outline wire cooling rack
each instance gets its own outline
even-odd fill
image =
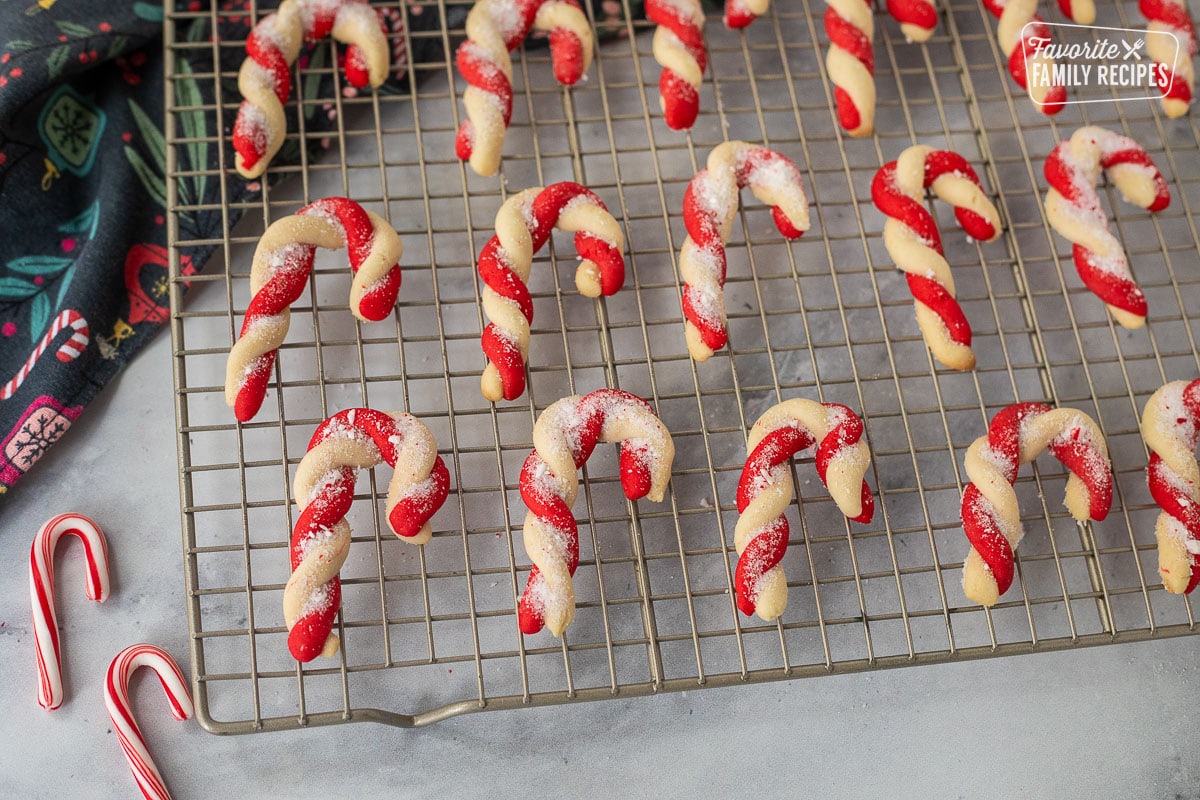
[[[500,178],[477,178],[452,155],[462,86],[447,58],[416,65],[412,93],[347,95],[336,75],[332,92],[289,101],[338,119],[332,134],[290,130],[291,139],[329,137],[327,156],[276,169],[291,176],[244,206],[244,221],[217,241],[217,256],[182,304],[178,248],[203,242],[172,240],[172,321],[192,674],[199,718],[209,731],[236,733],[366,720],[413,727],[469,712],[811,676],[1171,636],[1195,631],[1195,608],[1159,585],[1138,418],[1145,398],[1166,380],[1194,377],[1198,372],[1200,136],[1193,117],[1170,122],[1147,100],[1072,105],[1051,121],[1013,88],[983,5],[953,1],[927,46],[905,44],[894,22],[881,14],[876,37],[879,134],[865,141],[844,139],[831,108],[820,3],[782,1],[742,34],[711,18],[701,116],[690,135],[669,131],[660,118],[649,27],[641,18],[621,25],[622,37],[601,45],[586,82],[569,92],[555,84],[545,50],[515,53],[515,109]],[[291,476],[317,423],[336,410],[357,405],[412,411],[430,425],[453,475],[452,491],[423,550],[395,540],[382,521],[387,474],[360,476],[336,657],[300,667],[288,655],[281,605],[292,521]],[[529,565],[518,539],[524,511],[515,485],[537,413],[560,397],[609,385],[651,400],[674,435],[678,455],[666,503],[624,501],[612,448],[599,450],[584,472],[577,618],[562,639],[520,635],[513,610]],[[320,254],[311,291],[296,304],[267,402],[256,421],[238,426],[223,401],[224,362],[249,298],[249,256],[265,225],[328,193],[349,195],[388,218],[404,238],[404,286],[392,320],[358,325],[347,311],[345,254]],[[789,606],[776,625],[738,615],[732,593],[735,484],[745,455],[745,430],[780,398],[802,397],[845,403],[862,413],[873,458],[868,478],[880,501],[873,524],[847,526],[805,458],[794,467],[801,500],[790,507]],[[1074,406],[1094,416],[1107,435],[1117,476],[1115,510],[1101,525],[1077,526],[1060,504],[1066,474],[1050,459],[1024,470],[1017,485],[1027,529],[1014,588],[989,612],[963,598],[959,582],[967,545],[958,520],[963,453],[999,408],[1018,399]],[[566,178],[584,182],[604,199],[628,233],[628,281],[618,296],[593,302],[573,290],[574,254],[564,239],[537,260],[532,279],[535,313],[528,396],[492,407],[479,393],[481,311],[475,260],[508,193]],[[869,185],[876,168],[915,142],[952,147],[973,162],[1007,223],[1003,237],[987,245],[966,242],[937,205],[963,306],[974,328],[978,368],[964,375],[935,367],[920,338],[906,286],[879,241],[884,219],[870,204]],[[703,365],[686,356],[676,276],[683,190],[712,147],[727,137],[766,142],[797,161],[812,199],[813,231],[788,246],[748,195],[729,250],[730,347]],[[1137,333],[1115,327],[1072,269],[1069,246],[1043,220],[1041,164],[1054,144],[1085,123],[1103,124],[1144,142],[1171,183],[1172,206],[1154,216],[1102,194],[1151,304],[1150,323]],[[185,136],[173,54],[189,47],[241,51],[242,41],[187,41],[183,29],[217,11],[167,12],[168,176],[229,175],[233,156],[226,140]],[[200,140],[223,147],[222,173],[183,172],[175,155]],[[187,76],[216,90],[219,129],[228,130],[240,98],[228,90],[233,72]],[[1133,1],[1101,6],[1099,25],[1141,26]],[[462,32],[405,33],[408,51],[424,36],[451,54]],[[403,13],[445,15],[455,2],[408,2]],[[232,209],[186,206],[171,180],[170,215]]]

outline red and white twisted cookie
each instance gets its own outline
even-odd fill
[[[827,7],[824,17],[825,29],[831,44],[825,58],[830,81],[834,84],[836,108],[840,123],[851,137],[860,138],[873,134],[876,101],[873,42],[874,20],[870,0],[827,0]]]
[[[1158,82],[1158,88],[1165,94],[1161,101],[1165,113],[1170,119],[1186,115],[1192,99],[1195,81],[1195,74],[1192,61],[1197,52],[1197,39],[1194,24],[1184,0],[1139,0],[1139,10],[1149,21],[1147,27],[1147,53],[1152,60],[1164,66],[1166,71]]]
[[[655,60],[662,68],[659,82],[661,106],[667,126],[674,130],[688,130],[694,125],[699,109],[699,92],[707,62],[707,54],[703,38],[705,15],[698,0],[646,0],[645,8],[648,19],[657,25],[652,46]]]
[[[1000,411],[991,421],[987,435],[976,440],[968,449],[964,466],[970,481],[963,494],[962,513],[963,528],[972,546],[964,565],[963,590],[968,598],[990,608],[1010,588],[1015,572],[1014,552],[1023,534],[1014,484],[1021,464],[1031,462],[1046,448],[1070,470],[1064,503],[1077,522],[1103,521],[1112,506],[1113,484],[1106,442],[1096,423],[1085,413],[1069,408],[1054,409],[1041,403],[1016,403]]]
[[[345,519],[353,500],[357,469],[369,469],[384,461],[394,468],[385,509],[390,527],[401,539],[423,546],[432,536],[430,520],[447,499],[450,477],[431,432],[420,420],[404,412],[381,412],[362,407],[337,412],[318,426],[298,467],[293,484],[293,494],[299,510],[291,542],[291,576],[284,590],[283,611],[289,632],[288,649],[298,661],[307,662],[319,655],[330,657],[336,654],[340,642],[332,630],[341,599],[338,573],[347,556],[352,530]]]
[[[182,672],[170,655],[160,648],[147,644],[138,644],[125,648],[112,661],[107,672],[104,688],[105,702],[112,725],[138,787],[147,800],[170,800],[171,796],[163,778],[152,758],[130,707],[129,684],[132,676],[141,666],[153,670],[161,682],[174,718],[181,721],[189,719],[193,712],[192,700]]]
[[[576,471],[588,460],[598,442],[620,443],[620,477],[625,496],[633,501],[646,497],[655,502],[663,501],[674,457],[674,445],[670,435],[649,404],[637,396],[620,390],[601,389],[582,396],[571,396],[555,402],[539,415],[533,431],[534,449],[524,462],[520,477],[520,494],[528,509],[522,532],[525,550],[533,564],[526,587],[519,601],[518,619],[521,632],[534,635],[544,626],[559,637],[574,618],[575,598],[572,580],[579,560],[578,529],[571,509],[580,488]]]
[[[1051,42],[1050,29],[1037,13],[1037,0],[983,0],[984,7],[998,19],[997,34],[1001,48],[1008,60],[1008,69],[1014,81],[1027,92],[1042,113],[1052,116],[1061,111],[1066,102],[1066,91],[1064,85],[1044,80],[1036,80],[1030,86],[1027,72],[1033,72],[1040,77],[1053,77],[1054,60],[1046,55],[1032,40]]]
[[[1064,15],[1079,25],[1090,25],[1095,21],[1096,11],[1094,0],[1058,0],[1059,9]]]
[[[491,176],[498,172],[506,131],[510,122],[513,102],[511,50],[515,49],[532,30],[548,32],[555,77],[562,84],[572,86],[580,80],[591,64],[594,47],[594,37],[589,23],[576,0],[478,0],[466,19],[467,40],[459,46],[456,56],[457,68],[469,85],[463,95],[467,118],[461,125],[456,138],[456,152],[478,175]]]
[[[544,246],[554,228],[575,233],[575,246],[581,260],[576,273],[576,286],[582,295],[591,298],[613,295],[622,287],[625,275],[623,232],[602,201],[583,185],[564,181],[544,188],[535,187],[511,196],[501,207],[495,219],[496,234],[486,243],[478,259],[478,270],[485,285],[482,292],[483,309],[489,321],[481,337],[482,348],[488,360],[480,383],[484,397],[493,402],[517,399],[525,391],[525,371],[533,312],[532,298],[527,286],[534,254]]]
[[[936,28],[938,19],[936,5],[930,0],[887,0],[887,8],[890,15],[899,23],[902,32],[908,42],[922,43],[928,41]]]
[[[1166,384],[1154,393],[1145,406],[1141,424],[1142,434],[1151,453],[1147,473],[1151,494],[1162,509],[1156,524],[1160,573],[1166,591],[1177,594],[1191,593],[1200,581],[1200,470],[1195,453],[1200,440],[1200,378],[1190,382],[1178,381]]]
[[[59,314],[33,350],[24,364],[0,390],[0,400],[6,400],[12,397],[20,387],[59,333],[68,327],[72,334],[60,345],[55,354],[58,360],[66,364],[76,359],[85,351],[91,337],[87,320],[75,310],[65,309]]]
[[[319,40],[331,35],[335,40],[349,44],[345,61],[346,78],[353,86],[378,88],[386,79],[389,66],[389,46],[379,17],[365,0],[283,0],[275,13],[265,17],[254,27],[246,42],[247,56],[238,74],[238,88],[243,98],[233,130],[233,145],[236,152],[236,169],[246,179],[259,178],[281,146],[287,129],[283,106],[291,91],[291,65],[296,59],[302,42]]]
[[[104,602],[109,594],[109,575],[107,545],[103,533],[93,521],[82,515],[69,513],[53,517],[44,524],[35,536],[31,547],[29,573],[33,626],[38,672],[38,704],[51,711],[61,707],[64,698],[61,664],[61,649],[55,603],[54,551],[62,536],[75,536],[83,543],[86,561],[86,596],[96,602]]]
[[[726,279],[726,244],[738,207],[740,190],[748,186],[759,200],[771,206],[776,227],[787,239],[795,239],[810,227],[808,202],[797,166],[783,155],[767,148],[740,141],[727,141],[710,151],[706,167],[691,180],[685,193],[683,207],[684,220],[688,235],[680,250],[680,271],[683,282],[682,305],[686,319],[685,332],[690,355],[697,361],[705,361],[727,342],[727,321],[723,289]]]
[[[1058,233],[1072,242],[1074,261],[1083,283],[1106,303],[1115,320],[1125,328],[1136,329],[1144,326],[1147,313],[1147,300],[1133,277],[1122,245],[1111,232],[1095,186],[1102,168],[1126,201],[1156,213],[1170,205],[1170,192],[1163,177],[1145,150],[1133,140],[1099,127],[1089,126],[1078,129],[1068,140],[1059,143],[1046,159],[1044,173],[1050,186],[1045,199],[1046,219]]]
[[[272,224],[262,236],[255,251],[250,276],[251,299],[244,318],[238,341],[233,345],[227,364],[225,397],[240,422],[254,418],[263,401],[278,348],[284,340],[290,324],[290,304],[297,300],[307,284],[317,246],[333,250],[347,247],[354,276],[350,293],[350,308],[360,321],[381,321],[393,310],[401,283],[401,273],[398,263],[404,249],[398,236],[387,221],[346,198],[332,197],[319,200]]]
[[[927,344],[939,362],[954,369],[971,370],[976,362],[971,346],[971,328],[956,298],[953,276],[943,253],[941,240],[935,221],[923,202],[925,190],[930,187],[936,196],[954,206],[956,218],[970,237],[983,241],[995,240],[1001,230],[998,212],[982,190],[978,177],[968,162],[955,152],[915,145],[905,150],[898,159],[883,166],[876,174],[871,187],[872,197],[877,207],[888,216],[883,236],[886,249],[899,268],[903,270],[914,298],[918,323]]]
[[[766,14],[770,6],[770,0],[725,0],[724,23],[731,29],[738,29],[745,28],[760,16]]]
[[[792,501],[794,489],[789,460],[816,443],[816,465],[818,474],[844,515],[857,522],[871,522],[875,500],[864,478],[870,462],[870,451],[862,439],[863,421],[844,405],[797,398],[777,404],[763,414],[753,426],[747,440],[748,457],[740,477],[737,492],[738,521],[735,530],[735,547],[739,555],[734,582],[738,607],[746,616],[756,613],[765,621],[777,620],[787,606],[787,582],[780,562],[786,552],[790,528],[784,512]]]

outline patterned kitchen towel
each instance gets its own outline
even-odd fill
[[[0,0],[0,382],[0,496],[7,492],[73,424],[87,404],[168,319],[162,5],[104,0]],[[471,4],[396,0],[378,8],[396,47],[393,79],[381,91],[402,92],[407,63],[446,56],[437,51],[439,37],[413,37],[414,53],[403,52],[403,30],[460,29]],[[186,0],[177,3],[181,37],[196,43],[212,40],[214,19],[222,41],[244,40],[252,23],[249,0],[223,0],[217,4]],[[226,129],[218,132],[215,111],[182,112],[178,121],[190,142],[180,153],[181,172],[212,172],[218,165],[217,133],[232,165],[229,137],[234,114],[224,115]],[[212,48],[198,47],[178,51],[174,101],[181,107],[214,106],[209,84],[187,77],[214,71]],[[219,204],[222,186],[210,173],[180,178],[176,189],[183,205]],[[223,239],[221,212],[200,210],[179,216],[180,240]],[[641,15],[640,3],[591,0],[603,30],[625,32],[620,23],[625,13]],[[253,199],[261,190],[260,182],[246,182],[230,170],[223,187],[231,204]],[[187,247],[180,256],[184,276],[202,268],[214,247]],[[325,131],[336,124],[332,113],[313,114],[307,106],[306,130]],[[220,69],[235,73],[244,55],[239,48],[222,47]],[[272,163],[294,163],[300,159],[300,144],[290,138]],[[313,46],[301,52],[300,65],[323,63],[329,50]],[[310,91],[328,95],[328,77],[309,72],[302,81],[317,81]],[[236,81],[223,83],[224,97],[237,97]],[[229,213],[229,225],[235,224],[240,212]]]

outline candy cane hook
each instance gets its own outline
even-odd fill
[[[55,608],[54,551],[61,538],[68,535],[78,537],[83,544],[87,563],[86,596],[96,602],[104,602],[109,594],[109,573],[106,541],[100,528],[91,520],[79,514],[69,513],[56,516],[45,523],[35,536],[30,550],[30,591],[39,682],[37,703],[47,710],[56,710],[64,701],[61,665],[61,648]]]
[[[104,690],[105,703],[113,726],[139,788],[147,800],[170,800],[170,793],[149,752],[144,738],[130,708],[129,685],[132,675],[140,667],[150,668],[156,673],[162,685],[175,719],[182,721],[189,719],[193,712],[192,701],[182,673],[170,655],[158,647],[147,644],[137,644],[124,649],[113,659],[106,676]]]

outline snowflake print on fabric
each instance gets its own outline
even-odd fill
[[[55,398],[43,395],[35,399],[23,413],[14,429],[0,445],[0,494],[4,493],[17,479],[31,468],[57,440],[62,437],[82,412],[83,406],[66,407]]]

